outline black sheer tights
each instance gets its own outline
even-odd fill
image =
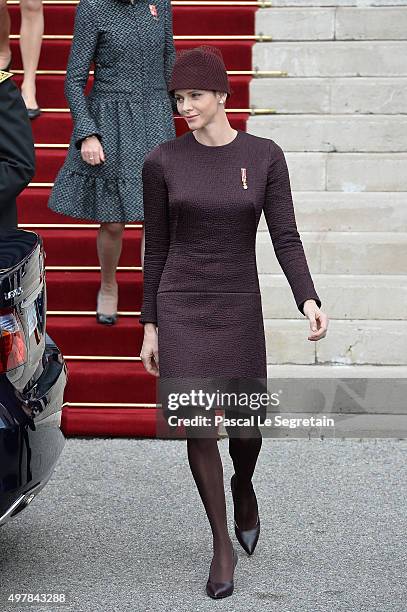
[[[232,459],[236,476],[235,479],[235,496],[234,513],[236,522],[241,530],[246,530],[254,528],[257,522],[258,509],[256,497],[252,485],[252,478],[260,451],[262,444],[262,438],[261,433],[258,427],[252,428],[240,428],[244,430],[235,430],[231,431],[227,428],[229,436],[229,453]]]
[[[221,582],[231,580],[233,573],[233,546],[228,531],[222,461],[220,456],[216,431],[207,427],[201,429],[186,427],[187,439],[187,451],[190,468],[209,521],[213,537],[213,556],[210,569],[210,579],[215,582]],[[250,529],[256,525],[257,513],[257,506],[251,485],[251,481],[262,442],[261,432],[258,428],[243,427],[239,429],[231,429],[227,428],[229,437],[229,452],[232,459],[236,475],[236,521],[241,529]]]

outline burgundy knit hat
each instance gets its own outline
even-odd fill
[[[182,89],[193,88],[223,92],[227,92],[227,98],[232,92],[222,54],[219,48],[207,45],[202,45],[191,49],[183,49],[177,52],[176,60],[174,64],[170,81],[168,87],[168,92],[172,94],[177,89]]]

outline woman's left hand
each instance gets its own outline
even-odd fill
[[[307,338],[311,341],[316,341],[326,336],[328,325],[328,316],[322,311],[321,311],[316,302],[312,299],[305,301],[303,307],[303,311],[305,315],[308,319],[310,324],[311,333]]]

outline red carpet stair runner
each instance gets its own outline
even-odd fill
[[[72,127],[72,122],[63,93],[66,64],[71,42],[76,2],[44,2],[45,32],[37,79],[38,102],[44,111],[42,116],[33,122],[37,162],[36,175],[29,187],[21,194],[18,203],[20,226],[37,232],[43,237],[46,253],[48,301],[47,330],[60,347],[67,361],[69,372],[62,422],[64,435],[103,436],[155,436],[156,379],[145,372],[139,357],[144,329],[137,321],[142,299],[142,274],[140,266],[140,252],[141,224],[133,224],[126,227],[118,275],[119,289],[119,323],[111,328],[97,324],[95,319],[96,295],[101,281],[96,249],[97,224],[56,214],[47,208],[47,201],[55,176],[64,159]],[[227,109],[230,122],[234,128],[245,130],[249,109],[249,84],[252,77],[252,47],[255,41],[255,13],[259,5],[255,2],[237,3],[230,2],[214,3],[182,2],[173,2],[173,17],[176,48],[190,48],[203,43],[213,44],[222,49],[233,90]],[[17,83],[21,82],[21,60],[18,37],[20,14],[17,2],[9,2],[9,8],[12,20],[12,35],[13,69]],[[176,118],[177,136],[188,129],[182,118]]]

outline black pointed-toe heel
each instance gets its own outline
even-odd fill
[[[235,519],[234,522],[235,534],[242,548],[246,551],[248,555],[252,555],[256,547],[258,540],[260,532],[260,519],[258,514],[257,517],[257,522],[255,527],[251,529],[247,530],[241,530],[238,526]],[[234,500],[234,493],[235,489],[234,484],[235,474],[232,475],[231,484],[232,496]]]
[[[207,595],[214,599],[218,599],[227,597],[233,594],[234,588],[234,580],[221,582],[213,582],[208,578],[206,586],[206,591]],[[238,559],[237,553],[233,547],[234,567],[235,569]]]

